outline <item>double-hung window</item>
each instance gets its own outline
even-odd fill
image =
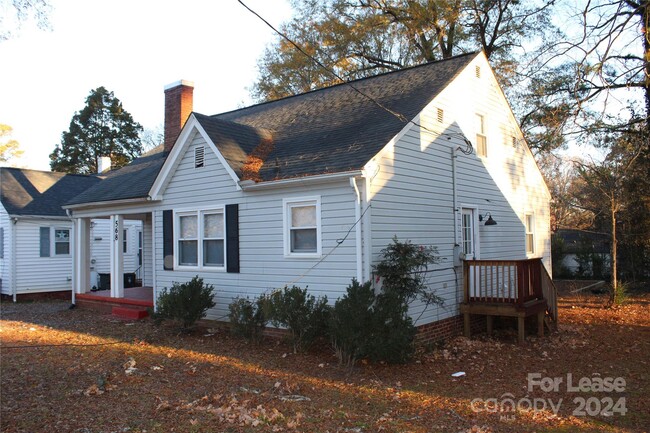
[[[475,120],[476,124],[476,137],[477,155],[484,157],[487,157],[487,138],[485,132],[485,120],[484,116],[480,114],[476,114]]]
[[[176,213],[177,223],[176,242],[178,247],[177,264],[178,268],[215,269],[223,269],[225,265],[225,224],[223,208],[213,210],[206,210],[186,212],[180,212]]]
[[[534,219],[534,215],[531,213],[526,213],[524,217],[525,221],[524,220],[525,226],[525,246],[526,254],[535,254],[535,238],[534,234],[535,230]]]
[[[321,253],[320,197],[308,197],[310,198],[287,199],[283,200],[284,214],[284,244],[285,256],[306,257],[319,257]]]
[[[58,229],[58,228],[54,230],[55,232],[54,242],[55,246],[54,250],[56,255],[70,255],[70,229]]]

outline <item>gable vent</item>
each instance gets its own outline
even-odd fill
[[[204,167],[204,147],[197,147],[194,152],[195,166],[195,168],[200,168]]]
[[[476,66],[475,69],[475,74],[476,78],[480,78],[481,76],[481,70],[480,66]]]
[[[437,111],[437,120],[439,123],[443,123],[444,119],[444,110],[440,108],[438,108]]]

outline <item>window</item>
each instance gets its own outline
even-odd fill
[[[2,227],[0,227],[0,258],[4,258],[4,228]]]
[[[477,114],[475,119],[476,125],[476,139],[477,153],[479,156],[486,157],[487,155],[487,139],[485,133],[485,120],[483,115]]]
[[[309,198],[290,200],[284,199],[285,245],[285,255],[289,256],[316,257],[320,256],[321,252],[320,225],[320,197]]]
[[[54,243],[54,247],[55,255],[70,255],[70,229],[55,229]]]
[[[534,221],[534,215],[531,213],[527,213],[525,216],[525,249],[527,254],[532,254],[535,252]]]
[[[128,251],[128,240],[127,242],[128,236],[128,231],[129,230],[125,229],[123,231],[123,253],[127,253]]]
[[[181,267],[192,267],[202,269],[212,269],[225,268],[225,222],[223,210],[205,210],[192,212],[182,212],[177,214],[177,236],[178,254],[177,265]]]

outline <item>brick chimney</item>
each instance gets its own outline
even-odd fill
[[[164,135],[164,149],[167,153],[171,150],[193,108],[193,82],[181,80],[165,86],[165,112]]]

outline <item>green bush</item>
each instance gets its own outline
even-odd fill
[[[267,321],[264,312],[263,305],[266,299],[262,297],[251,301],[247,298],[235,298],[229,306],[229,319],[232,333],[250,340],[255,341],[259,340],[266,325]]]
[[[410,359],[414,350],[412,343],[417,330],[408,314],[408,306],[403,299],[392,293],[382,293],[376,295],[371,283],[360,284],[354,278],[347,288],[347,293],[336,302],[331,314],[330,325],[330,336],[340,364],[351,366],[359,359],[367,358],[373,361],[384,361],[390,363],[403,363]]]
[[[394,236],[393,242],[381,251],[382,255],[381,261],[374,267],[375,273],[381,280],[381,291],[377,295],[370,282],[361,284],[354,279],[347,289],[347,293],[335,303],[330,322],[330,337],[340,363],[352,366],[358,358],[367,358],[373,361],[384,361],[390,363],[402,363],[408,361],[414,352],[413,341],[416,334],[416,329],[408,312],[410,303],[418,298],[426,307],[431,304],[442,305],[442,300],[427,284],[426,277],[428,265],[441,262],[435,247],[415,245],[408,241],[402,243]]]
[[[276,327],[285,327],[290,331],[294,352],[307,350],[317,338],[326,334],[330,309],[327,304],[327,297],[316,298],[312,295],[307,295],[307,290],[296,286],[285,287],[281,290],[276,290],[262,300],[266,316]]]
[[[367,356],[369,342],[372,338],[371,324],[374,318],[374,306],[376,297],[371,282],[361,284],[354,278],[346,290],[347,294],[337,300],[332,310],[329,326],[330,336],[340,364],[351,367],[359,359]]]
[[[203,279],[196,276],[191,281],[181,284],[175,282],[169,291],[165,287],[158,297],[157,302],[157,311],[154,317],[160,320],[167,319],[178,321],[185,330],[192,328],[199,319],[205,317],[207,310],[215,306],[213,290],[215,288],[211,285],[204,285]]]

